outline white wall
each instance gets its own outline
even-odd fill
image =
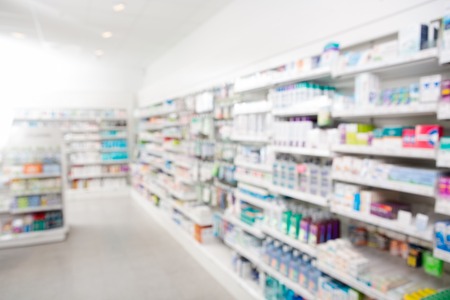
[[[136,69],[127,69],[108,66],[100,60],[94,57],[83,57],[67,54],[63,54],[55,50],[41,47],[35,43],[24,41],[16,41],[9,39],[1,39],[0,44],[0,97],[2,104],[2,108],[26,107],[31,108],[43,107],[80,108],[93,108],[114,107],[131,108],[135,97],[135,93],[142,81],[142,72]]]
[[[324,45],[330,41],[338,41],[343,47],[356,43],[395,32],[405,24],[431,20],[442,16],[449,5],[449,1],[443,0],[316,0],[285,0],[281,1],[267,0],[236,0],[224,9],[147,68],[143,86],[139,93],[139,104],[144,105],[151,100],[169,98],[179,96],[205,88],[213,84],[231,80],[238,76],[286,62],[292,57],[302,57],[320,53]]]

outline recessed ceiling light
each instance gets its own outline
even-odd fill
[[[121,3],[119,3],[114,5],[113,6],[113,10],[116,12],[120,12],[124,10],[125,8],[125,4]]]
[[[100,49],[96,49],[94,52],[95,55],[99,57],[104,55],[104,51]]]
[[[111,38],[113,34],[111,33],[113,32],[107,31],[106,31],[102,33],[102,37],[106,39]]]
[[[19,32],[12,32],[11,34],[14,38],[21,39],[25,38],[27,36],[23,33]]]

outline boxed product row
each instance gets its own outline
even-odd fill
[[[272,119],[269,113],[259,113],[257,114],[247,114],[237,115],[234,117],[232,135],[237,136],[245,136],[256,137],[254,136],[263,137],[268,136],[271,131],[272,123]]]
[[[174,207],[175,208],[172,213],[172,218],[174,222],[178,225],[184,230],[198,242],[207,244],[213,241],[213,229],[211,225],[204,226],[197,224],[188,216],[184,213]],[[202,205],[198,205],[188,209],[189,214],[200,215],[207,215],[207,220],[211,219],[211,214],[209,207]],[[206,219],[202,217],[201,219]]]
[[[61,195],[57,194],[51,194],[47,195],[40,195],[24,196],[14,197],[11,203],[10,207],[13,209],[22,209],[36,207],[43,207],[61,205],[62,203]]]
[[[333,177],[342,177],[351,176],[352,178],[356,176],[360,180],[367,180],[378,184],[391,183],[402,184],[409,187],[413,193],[416,190],[430,191],[430,194],[434,194],[434,190],[440,177],[440,172],[436,170],[419,168],[415,168],[387,163],[383,160],[379,159],[359,158],[350,156],[334,157],[332,167]]]
[[[66,121],[61,124],[62,131],[65,132],[87,132],[89,131],[94,132],[98,132],[100,129],[98,122],[88,122],[90,121],[82,122],[68,122]]]
[[[274,134],[273,143],[279,146],[286,146],[310,148],[330,149],[331,145],[335,143],[338,139],[338,131],[335,129],[325,129],[315,128],[315,124],[310,117],[294,117],[289,119],[286,121],[275,121],[273,124],[273,130]]]
[[[70,169],[70,175],[73,176],[82,176],[112,174],[121,174],[128,173],[130,167],[126,164],[122,164],[120,165],[106,165],[100,166],[96,165],[92,166],[75,166]]]
[[[358,214],[362,219],[365,216],[374,216],[383,219],[397,221],[398,228],[408,228],[419,233],[423,233],[427,231],[430,220],[429,215],[422,213],[418,213],[414,216],[414,210],[412,205],[408,202],[400,201],[400,193],[392,191],[370,190],[357,185],[342,183],[335,183],[334,190],[334,197],[332,198],[331,205],[335,210],[351,212]]]
[[[236,150],[235,161],[236,163],[240,162],[252,164],[267,165],[272,158],[269,152],[268,147],[262,146],[237,145]]]
[[[431,278],[424,278],[421,272],[414,272],[409,268],[400,267],[405,263],[397,257],[388,255],[381,255],[378,250],[372,250],[365,247],[361,248],[357,248],[351,244],[349,240],[339,239],[338,240],[330,241],[318,247],[319,251],[318,256],[318,261],[322,264],[354,278],[360,282],[375,290],[392,295],[396,295],[395,299],[406,297],[405,293],[413,293],[419,290],[425,290],[428,295],[435,293],[440,287],[439,282]],[[414,266],[422,266],[418,263],[421,256],[417,252],[415,248],[411,247],[408,252],[407,263]],[[429,269],[435,271],[436,267],[435,261],[432,255],[428,252],[424,257],[424,262],[427,266],[425,270]],[[404,289],[407,285],[408,289]]]
[[[4,173],[10,176],[31,175],[38,175],[42,174],[51,175],[57,175],[61,173],[61,167],[59,164],[43,163],[29,163],[31,164],[17,165],[9,165],[4,167]]]
[[[126,178],[103,178],[101,179],[85,179],[73,180],[71,183],[71,188],[76,190],[89,189],[89,190],[102,189],[115,190],[113,189],[123,188],[127,187],[127,182]]]
[[[54,211],[50,212],[29,214],[17,216],[6,218],[1,220],[1,228],[0,235],[13,234],[17,234],[38,231],[48,230],[63,227],[63,216],[61,211]]]
[[[161,104],[157,105],[154,105],[146,107],[139,108],[136,113],[138,117],[144,118],[149,116],[161,114],[165,114],[182,110],[186,109],[185,108],[185,102],[181,100],[174,99],[164,100]]]
[[[326,197],[331,194],[332,190],[331,165],[332,161],[329,159],[323,159],[300,157],[295,157],[287,155],[279,155],[273,164],[272,177],[272,181],[273,185],[299,191],[313,195],[321,195],[322,197]]]
[[[27,191],[32,192],[32,191],[39,192],[51,191],[60,190],[62,185],[61,182],[61,178],[51,178],[49,179],[15,179],[11,181],[10,186],[10,190],[14,193]]]
[[[389,254],[393,257],[402,258],[396,262],[401,262],[408,265],[409,267],[419,269],[423,268],[426,274],[441,278],[444,273],[444,265],[443,261],[433,256],[429,248],[407,241],[404,235],[386,232],[380,229],[376,230],[375,227],[361,224],[352,224],[349,227],[348,241],[354,246],[353,250],[360,250],[364,254],[366,250],[370,251],[373,249]],[[382,253],[377,253],[376,251],[372,253],[380,258],[387,257]],[[361,269],[365,271],[371,271],[363,267],[356,267],[356,269]],[[363,264],[368,264],[369,260],[365,260]],[[352,276],[358,276],[361,274],[352,274]],[[350,270],[355,266],[349,266]]]
[[[106,162],[111,162],[123,160],[127,160],[128,158],[128,153],[126,152],[114,152],[108,153],[88,152],[82,152],[78,153],[74,153],[69,155],[69,160],[74,164],[80,163],[78,164],[89,163],[94,163],[99,162],[97,163]]]
[[[48,120],[46,119],[52,120],[56,119],[57,120],[86,119],[90,119],[125,118],[127,117],[127,113],[126,109],[21,109],[15,111],[15,119],[30,119],[39,120],[39,119]]]
[[[435,124],[420,124],[413,126],[393,126],[378,128],[369,124],[354,123],[350,124],[341,124],[338,126],[339,134],[339,144],[371,146],[384,149],[412,148],[429,149],[435,149],[439,143],[443,133],[443,127]]]
[[[335,87],[320,85],[315,83],[305,82],[300,82],[293,84],[289,85],[275,88],[270,90],[268,96],[268,100],[272,102],[274,109],[288,108],[300,105],[308,105],[313,102],[317,101],[317,98],[323,96],[328,99],[333,99],[335,95],[336,89]]]

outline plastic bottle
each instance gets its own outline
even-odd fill
[[[316,262],[314,259],[311,263],[310,267],[309,280],[308,289],[312,294],[316,294],[318,293],[318,289],[319,279],[321,276],[321,272],[316,267]]]
[[[282,249],[281,244],[279,241],[275,241],[273,250],[271,253],[271,264],[270,262],[271,267],[277,270],[279,270],[280,262],[282,254]]]
[[[307,216],[303,218],[302,219],[300,225],[299,240],[304,243],[308,243],[309,239],[309,235],[311,222],[312,220],[311,216]]]
[[[302,210],[300,206],[296,206],[293,210],[291,217],[290,227],[289,232],[289,236],[294,239],[298,239],[299,230],[300,228],[300,224],[302,217]]]
[[[272,238],[267,238],[264,240],[263,247],[263,260],[266,264],[270,264],[271,256],[273,249],[273,242]]]
[[[289,268],[288,275],[289,279],[290,279],[295,282],[299,282],[299,273],[301,262],[300,254],[298,250],[294,250],[292,254],[292,257],[290,262],[289,263]]]
[[[311,271],[310,259],[307,255],[303,255],[299,274],[299,283],[302,287],[307,288],[309,283],[309,275]]]
[[[289,269],[289,265],[292,258],[292,254],[291,247],[287,246],[289,245],[284,245],[282,248],[282,255],[280,261],[280,265],[279,269],[280,273],[284,275],[284,276],[288,276]]]

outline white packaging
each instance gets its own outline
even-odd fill
[[[423,102],[436,102],[440,100],[442,75],[438,74],[434,75],[426,76],[420,78],[420,101]]]
[[[356,76],[355,81],[355,104],[361,106],[374,105],[378,97],[380,89],[380,85],[378,76],[370,73],[363,73]]]

